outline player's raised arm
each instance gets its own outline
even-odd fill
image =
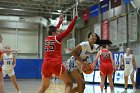
[[[64,21],[63,15],[60,15],[59,17],[59,21],[56,27],[59,28],[60,28],[61,23],[62,25],[63,19]]]
[[[60,34],[56,36],[56,38],[60,43],[63,39],[64,38],[71,32],[72,32],[73,29],[78,18],[78,16],[75,16],[73,20],[71,22],[67,29]]]

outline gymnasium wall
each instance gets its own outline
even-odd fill
[[[46,36],[48,36],[47,29],[45,26],[40,24],[36,22],[28,22],[29,20],[29,18],[25,19],[25,21],[23,22],[18,21],[18,18],[12,17],[14,18],[10,17],[9,19],[9,16],[6,22],[6,16],[5,18],[4,16],[3,21],[0,22],[0,32],[3,38],[3,43],[2,41],[3,47],[7,45],[11,46],[12,49],[16,49],[21,50],[16,53],[15,53],[17,60],[17,64],[15,68],[16,76],[19,79],[33,78],[34,79],[41,78],[41,70],[42,60],[44,52],[44,41]],[[66,54],[64,50],[67,46],[67,40],[73,37],[71,32],[70,35],[69,35],[62,41],[63,46],[62,50],[63,58],[64,65],[68,59],[69,59],[71,55],[70,54]],[[1,20],[2,20],[1,16],[0,19]],[[8,78],[10,77],[5,77]]]

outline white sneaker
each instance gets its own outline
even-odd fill
[[[133,89],[133,92],[137,91],[136,90],[135,86]]]
[[[17,92],[20,93],[21,93],[21,91]]]

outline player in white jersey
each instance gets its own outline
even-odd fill
[[[136,66],[135,56],[131,54],[131,50],[132,49],[128,48],[126,49],[126,53],[123,54],[125,55],[123,55],[119,65],[118,67],[118,71],[119,70],[122,63],[123,61],[124,63],[124,72],[125,86],[125,90],[127,90],[128,82],[128,78],[129,74],[130,76],[132,83],[134,91],[135,91],[135,84],[134,77],[134,73],[136,70],[137,69]]]
[[[4,63],[2,67],[3,77],[7,76],[5,75],[8,74],[12,81],[15,87],[18,92],[18,93],[22,93],[21,92],[17,83],[15,75],[14,68],[16,65],[16,58],[12,53],[12,51],[10,47],[8,46],[6,46],[5,49],[5,53],[2,54],[0,59],[2,62],[2,59]]]
[[[77,86],[73,88],[72,93],[77,93],[75,92],[82,93],[83,93],[85,88],[85,83],[84,78],[82,74],[81,68],[82,64],[85,64],[85,62],[89,62],[92,63],[91,57],[93,52],[95,51],[95,47],[94,44],[98,42],[97,41],[101,40],[100,39],[99,36],[95,33],[91,33],[91,31],[88,35],[88,41],[83,42],[78,45],[72,50],[71,54],[73,55],[67,62],[67,69],[69,72],[71,76],[75,81],[77,84]]]

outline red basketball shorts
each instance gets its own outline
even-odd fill
[[[113,74],[113,67],[112,63],[104,63],[106,62],[100,64],[100,75],[108,75]]]
[[[42,65],[42,74],[45,78],[49,78],[53,75],[51,74],[55,74],[55,76],[60,76],[65,70],[65,68],[63,64],[62,65],[62,61],[61,61],[57,59],[58,60],[45,60]]]

